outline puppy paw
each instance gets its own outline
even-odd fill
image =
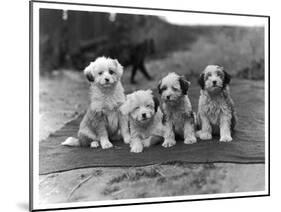
[[[144,147],[149,147],[151,144],[151,138],[146,138],[148,139],[144,139],[142,142]]]
[[[112,143],[108,141],[103,141],[105,142],[101,142],[101,145],[102,149],[108,149],[113,147]]]
[[[197,131],[196,134],[196,136],[202,140],[208,140],[212,139],[212,135],[208,132],[204,132],[200,130],[201,131]]]
[[[140,143],[135,143],[131,145],[131,150],[130,151],[134,153],[139,153],[143,151],[143,145]]]
[[[97,141],[92,141],[90,145],[90,148],[95,148],[99,147],[99,142]]]
[[[193,137],[185,138],[184,143],[187,144],[192,144],[197,142],[197,140],[195,136],[191,136]]]
[[[124,136],[123,140],[125,144],[129,144],[131,140],[131,137],[129,136]]]
[[[165,140],[162,145],[164,148],[165,146],[165,148],[174,146],[176,143],[177,142],[173,139],[165,139]]]
[[[231,142],[232,141],[232,137],[229,135],[223,135],[225,136],[221,136],[220,141],[221,142]]]

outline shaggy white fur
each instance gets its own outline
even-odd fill
[[[159,136],[164,137],[166,128],[162,123],[163,119],[163,114],[158,105],[159,104],[153,95],[151,90],[140,90],[128,95],[127,94],[127,99],[125,103],[121,106],[120,110],[124,115],[128,115],[129,119],[130,132],[131,138],[130,146],[131,148],[131,152],[137,153],[142,152],[144,147],[150,147],[153,136]]]
[[[121,132],[121,134],[125,143],[129,143],[130,139],[127,117],[122,115],[119,109],[121,105],[125,102],[125,96],[123,87],[120,81],[123,72],[123,68],[118,61],[110,58],[101,57],[92,62],[91,62],[89,66],[85,68],[84,73],[91,84],[90,91],[90,97],[91,103],[82,121],[81,121],[78,133],[78,139],[70,137],[61,145],[76,146],[86,146],[90,145],[90,147],[95,148],[100,144],[103,149],[110,148],[113,146],[109,139],[117,135]]]
[[[170,73],[160,81],[158,87],[159,92],[161,96],[162,102],[163,112],[165,115],[166,121],[166,125],[168,130],[166,136],[168,138],[162,145],[167,148],[176,144],[175,138],[175,134],[179,135],[184,138],[184,144],[190,144],[195,143],[197,140],[195,136],[195,118],[189,98],[187,94],[187,91],[191,83],[187,81],[182,77],[175,73]]]
[[[199,79],[199,83],[202,89],[200,93],[198,111],[198,123],[201,129],[195,134],[201,139],[206,140],[211,139],[213,134],[220,134],[220,142],[228,142],[232,141],[231,131],[233,130],[236,123],[236,114],[234,109],[234,105],[233,101],[230,96],[228,84],[230,83],[230,77],[226,71],[222,67],[214,65],[210,65],[205,68]]]

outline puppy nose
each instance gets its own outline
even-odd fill
[[[109,79],[107,78],[104,79],[106,80],[104,81],[109,82]]]
[[[146,118],[146,114],[144,112],[142,115],[142,118]]]
[[[213,85],[216,85],[217,83],[217,81],[215,79],[213,82]]]
[[[168,101],[169,99],[170,101],[170,95],[169,95],[166,97]]]

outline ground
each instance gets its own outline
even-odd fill
[[[262,164],[251,164],[253,165],[220,163],[208,164],[186,164],[177,162],[167,165],[155,165],[138,168],[87,168],[40,176],[40,203],[51,203],[100,200],[113,199],[154,197],[165,196],[173,196],[214,193],[224,193],[250,191],[259,191],[264,190],[265,182],[265,166]],[[51,77],[40,77],[40,140],[46,138],[48,134],[60,128],[63,124],[84,112],[88,104],[88,84],[81,72],[75,72],[67,71],[54,72]],[[156,88],[158,80],[169,72],[176,71],[183,74],[190,72],[182,62],[183,52],[176,52],[166,58],[148,62],[147,67],[156,80],[150,81],[146,81],[140,73],[137,76],[138,85],[129,85],[130,70],[125,70],[123,82],[126,91],[131,92],[137,89]],[[258,86],[260,82],[254,82],[253,85]]]

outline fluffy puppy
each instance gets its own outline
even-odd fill
[[[184,77],[179,75],[175,73],[170,73],[160,81],[158,85],[158,91],[161,96],[163,112],[165,114],[165,118],[167,129],[168,129],[167,134],[168,139],[162,145],[167,148],[176,144],[175,138],[175,134],[183,138],[185,144],[191,144],[196,142],[195,129],[195,115],[192,111],[192,107],[187,93],[190,83]]]
[[[229,92],[229,85],[231,78],[229,74],[225,71],[223,67],[215,65],[208,65],[200,76],[198,81],[201,89],[199,100],[198,113],[198,123],[201,129],[196,133],[199,138],[203,140],[207,140],[212,138],[212,134],[220,134],[220,142],[228,142],[232,141],[231,133],[236,123],[236,116],[234,108],[234,104]]]
[[[163,115],[159,107],[159,102],[156,97],[154,97],[151,90],[140,90],[128,95],[127,94],[127,99],[125,103],[120,108],[121,112],[126,116],[128,116],[129,122],[131,140],[130,142],[131,152],[137,153],[142,152],[144,147],[149,147],[151,144],[154,136],[159,136],[164,137],[165,127],[162,123],[163,119]]]
[[[78,133],[78,139],[71,137],[61,144],[63,145],[74,146],[90,146],[93,148],[97,148],[100,144],[103,149],[111,148],[113,146],[109,139],[116,136],[120,131],[124,141],[127,144],[130,140],[129,136],[128,121],[120,112],[120,107],[125,101],[125,97],[124,90],[120,81],[123,72],[123,68],[116,59],[114,59],[103,57],[99,57],[93,62],[92,62],[85,68],[84,73],[91,85],[90,90],[90,105],[80,125]]]

